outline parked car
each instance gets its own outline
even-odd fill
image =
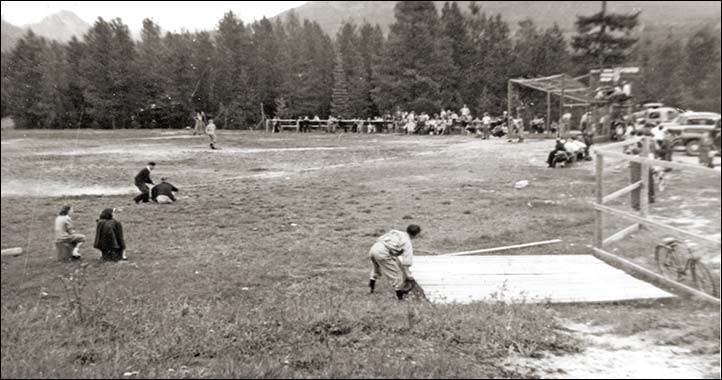
[[[667,123],[662,124],[665,128],[674,138],[675,146],[680,146],[684,147],[688,155],[694,156],[698,155],[700,139],[704,134],[709,134],[711,131],[719,128],[719,122],[721,118],[720,114],[708,112],[685,112],[672,121]]]
[[[662,103],[643,103],[639,111],[632,113],[631,120],[634,123],[635,129],[639,130],[652,127],[663,123],[670,122],[684,112],[683,110],[676,108],[664,106]]]
[[[658,108],[650,109],[646,111],[645,120],[645,125],[658,125],[662,123],[670,122],[677,118],[680,114],[680,110],[675,108],[667,107],[660,107]]]

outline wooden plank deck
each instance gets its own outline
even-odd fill
[[[528,302],[532,303],[547,302],[558,303],[581,302],[596,302],[673,297],[673,295],[654,286],[631,276],[605,263],[591,255],[522,255],[506,256],[496,255],[494,256],[415,256],[412,271],[415,278],[424,290],[429,300],[435,303],[469,303],[473,302],[503,300],[507,302]]]

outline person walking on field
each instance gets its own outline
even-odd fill
[[[205,132],[209,137],[210,141],[210,148],[215,150],[216,149],[215,145],[217,141],[216,134],[215,135],[216,127],[213,118],[209,118],[208,120],[208,124],[206,125]]]
[[[82,245],[86,240],[85,235],[75,233],[71,217],[74,211],[72,207],[68,205],[64,205],[55,220],[54,228],[55,230],[55,243],[61,243],[68,244],[73,247],[72,254],[72,259],[76,260],[81,258],[79,250]]]
[[[138,195],[133,199],[136,204],[138,204],[142,201],[144,203],[148,203],[150,198],[149,193],[150,191],[147,185],[149,184],[152,185],[154,184],[150,177],[150,173],[155,167],[155,162],[149,162],[148,165],[139,172],[134,179],[135,185],[142,193]]]
[[[413,290],[415,282],[410,271],[413,259],[413,248],[411,242],[421,231],[421,228],[417,225],[412,224],[407,227],[406,232],[396,230],[392,230],[380,237],[371,248],[369,252],[369,256],[372,263],[372,268],[369,282],[370,292],[374,293],[376,281],[380,276],[386,276],[392,281],[398,300],[402,300],[405,295]]]

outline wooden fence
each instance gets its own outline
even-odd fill
[[[714,304],[720,305],[720,299],[678,282],[670,280],[646,268],[605,250],[605,246],[620,240],[642,228],[649,227],[661,229],[673,234],[712,244],[718,251],[720,247],[720,240],[705,236],[653,220],[649,216],[648,192],[651,185],[649,180],[652,166],[692,171],[708,177],[715,177],[719,180],[722,176],[720,171],[701,166],[666,161],[650,158],[651,146],[653,142],[649,136],[606,145],[593,149],[596,156],[596,200],[593,204],[595,211],[595,222],[593,250],[597,257],[613,265],[651,281]],[[641,164],[641,179],[623,188],[604,195],[604,157],[621,159],[625,162]],[[635,213],[610,207],[606,204],[612,201],[637,190],[639,194],[639,212]],[[622,218],[634,223],[606,238],[603,233],[605,216],[610,216]],[[642,144],[641,155],[630,155],[615,150],[633,144]]]

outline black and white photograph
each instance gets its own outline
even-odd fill
[[[722,2],[708,1],[1,1],[1,379],[174,379],[181,378],[342,379],[389,378],[618,379],[721,379],[720,260],[722,247],[721,68]]]

